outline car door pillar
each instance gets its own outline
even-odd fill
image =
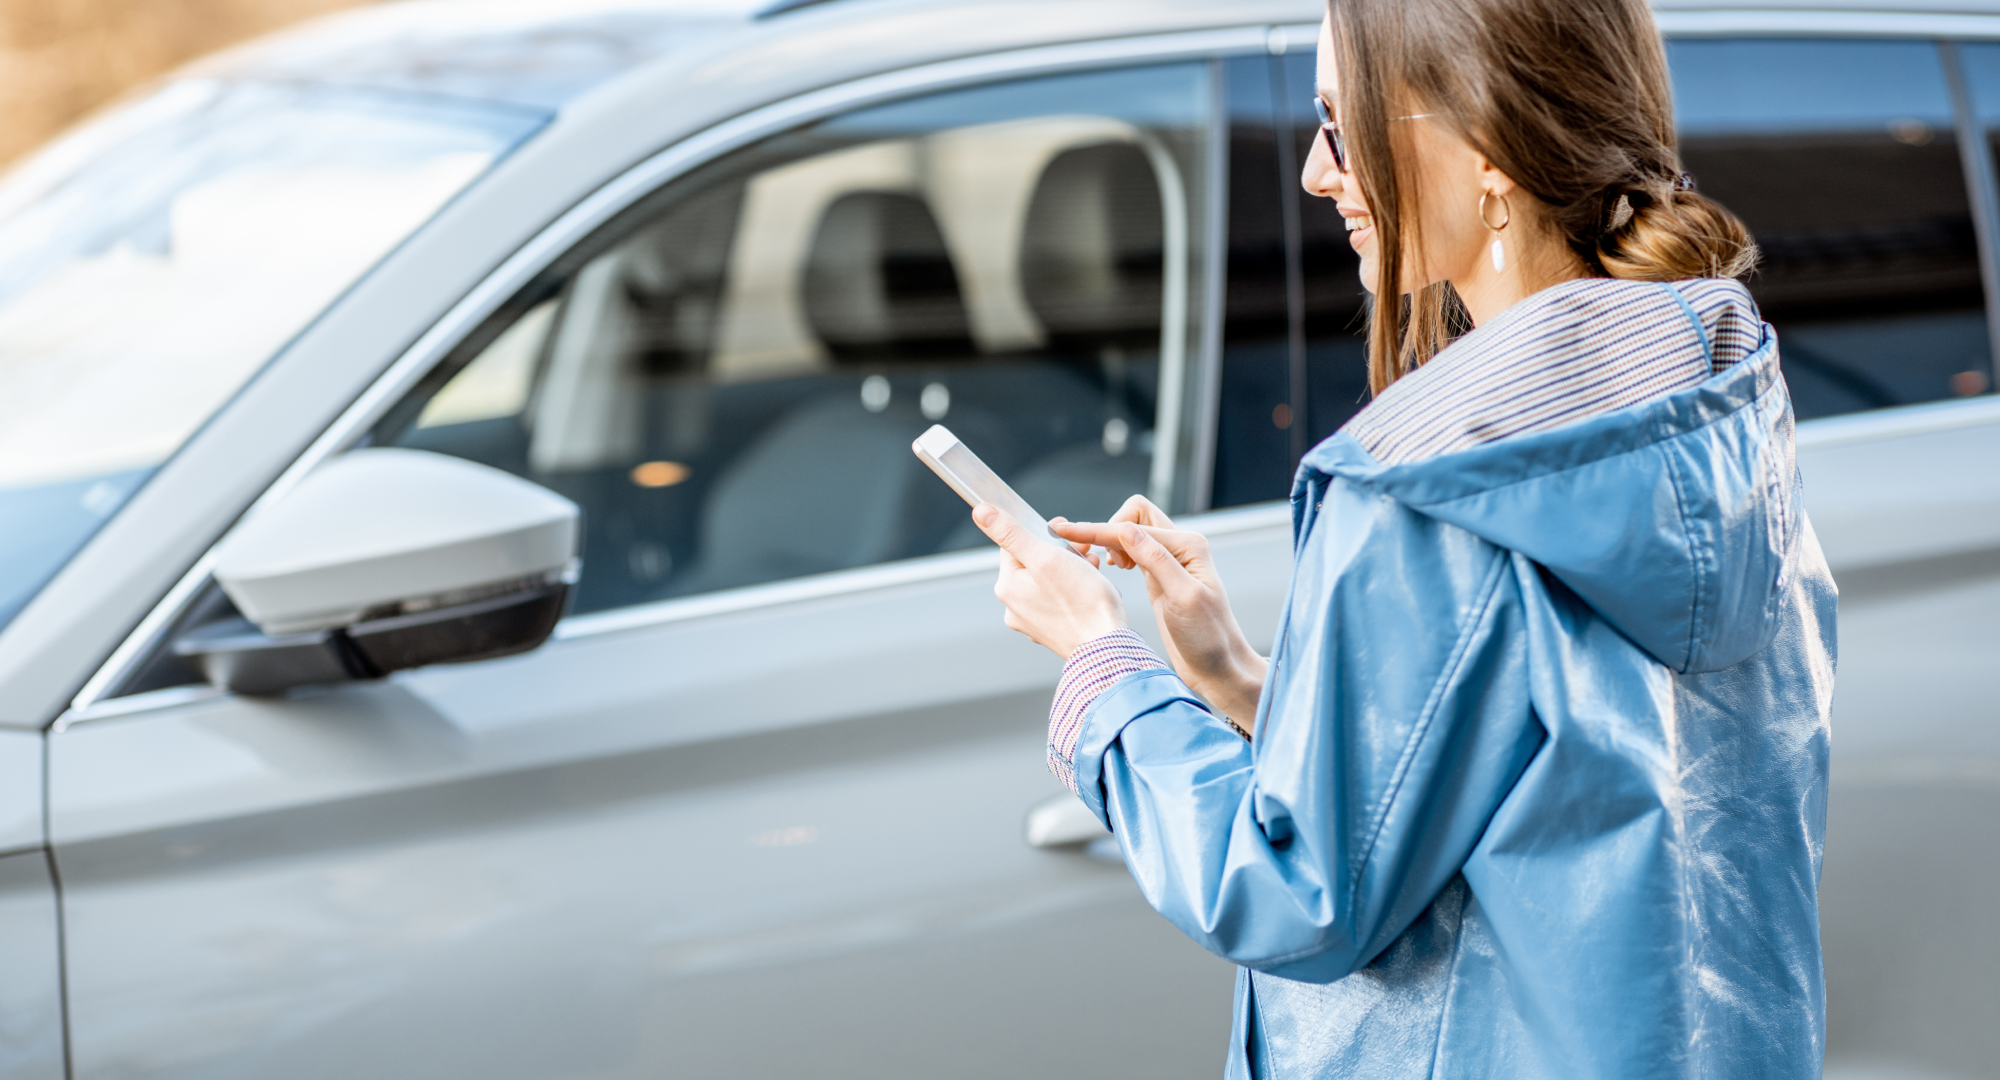
[[[1971,209],[1981,268],[1989,341],[1989,377],[2000,376],[2000,363],[1995,363],[1994,353],[2000,352],[2000,192],[1997,192],[1993,156],[1964,71],[1957,42],[1941,40],[1939,47],[1942,65],[1953,104],[1957,140]]]

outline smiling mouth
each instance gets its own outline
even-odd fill
[[[1350,245],[1358,254],[1366,242],[1373,238],[1374,223],[1371,215],[1344,217],[1345,227],[1347,231]]]

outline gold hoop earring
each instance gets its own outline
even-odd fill
[[[1481,222],[1494,235],[1489,251],[1494,270],[1498,272],[1504,272],[1506,265],[1505,251],[1501,236],[1502,231],[1511,223],[1511,207],[1504,195],[1499,195],[1490,190],[1483,192],[1477,208]],[[1505,215],[1500,223],[1496,225],[1490,221],[1487,208],[1489,199],[1497,199]]]

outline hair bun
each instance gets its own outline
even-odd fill
[[[1666,281],[1706,277],[1742,277],[1755,268],[1759,251],[1739,219],[1719,205],[1692,190],[1692,177],[1679,173],[1663,198],[1647,193],[1638,198],[1621,194],[1618,205],[1630,208],[1629,218],[1609,227],[1598,243],[1597,256],[1609,277],[1631,280]]]

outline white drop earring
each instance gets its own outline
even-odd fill
[[[1499,195],[1489,190],[1483,192],[1479,203],[1478,210],[1481,222],[1493,235],[1489,250],[1491,261],[1495,272],[1504,272],[1506,268],[1506,255],[1501,233],[1511,223],[1511,208],[1504,195]],[[1497,224],[1491,222],[1487,208],[1490,199],[1497,199],[1503,212],[1503,220]]]

